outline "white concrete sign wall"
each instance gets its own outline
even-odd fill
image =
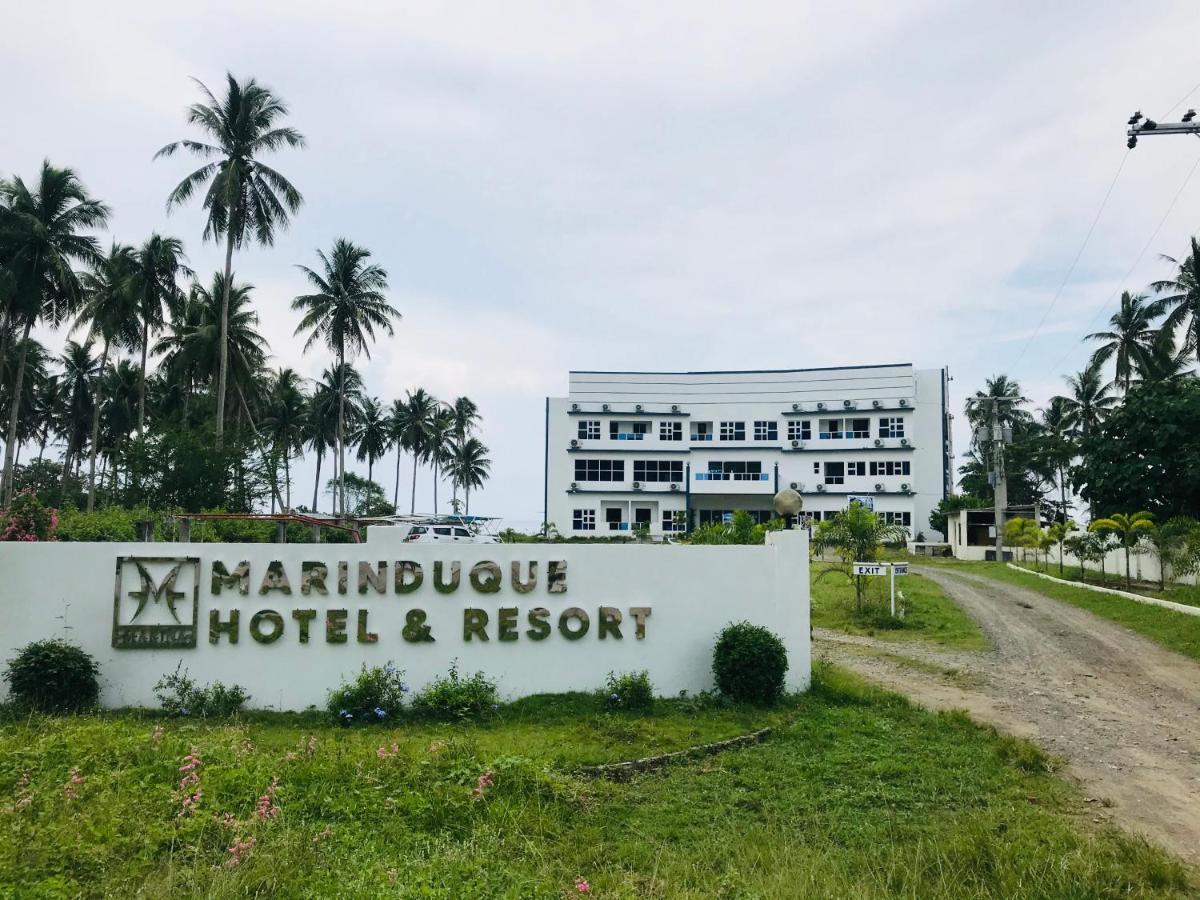
[[[409,684],[418,689],[458,661],[460,673],[480,670],[497,679],[503,696],[601,688],[607,673],[647,669],[660,695],[712,688],[711,649],[722,626],[741,619],[770,628],[786,642],[789,657],[788,688],[806,689],[811,679],[807,532],[797,530],[770,535],[768,546],[693,546],[551,544],[427,545],[401,543],[390,528],[374,528],[363,545],[114,543],[0,543],[0,653],[5,661],[29,641],[64,636],[95,655],[102,670],[102,703],[109,707],[154,705],[153,685],[180,663],[200,684],[218,680],[245,686],[255,708],[295,709],[324,704],[327,692],[362,667],[391,661],[406,671]]]

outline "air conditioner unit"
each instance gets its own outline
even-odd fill
[[[677,413],[680,411],[680,407],[676,404],[671,405],[671,412],[673,413]]]
[[[641,404],[636,404],[635,409],[638,413],[643,411],[643,405]]]
[[[580,441],[577,439],[570,439],[570,445],[572,448],[576,448],[580,446]]]
[[[874,446],[878,447],[883,446],[883,440],[877,437],[874,441]]]
[[[876,483],[874,487],[876,492],[881,492],[885,491],[885,487],[883,483]]]
[[[823,402],[818,402],[816,405],[817,410],[822,411],[826,410],[826,404]]]
[[[670,486],[670,490],[672,491],[676,491],[676,493],[679,489],[679,485],[676,483],[671,483]]]
[[[793,439],[791,442],[791,446],[794,448],[799,448],[801,445],[801,441],[797,439]]]
[[[606,412],[610,410],[610,406],[608,403],[604,403],[603,405],[602,403],[602,410]]]
[[[849,409],[854,407],[853,401],[848,400],[843,400],[843,407]]]
[[[800,486],[798,482],[791,482],[789,487],[793,490],[798,490]]]
[[[903,408],[909,406],[909,401],[906,399],[899,399],[899,406]]]
[[[574,411],[579,411],[580,407],[578,403],[572,403],[571,406],[571,410]]]
[[[633,490],[642,490],[642,483],[637,481],[632,483]]]
[[[799,411],[800,409],[800,404],[798,403],[793,403],[792,406],[793,411]]]
[[[875,408],[880,408],[882,403],[878,400],[874,400],[871,405]]]
[[[826,488],[827,487],[823,484],[818,484],[816,490],[819,492],[825,492]]]
[[[900,440],[900,443],[902,447],[908,447],[910,444],[909,440],[905,438],[904,438]]]
[[[911,487],[909,483],[903,483],[899,486],[901,491],[907,493],[911,491]]]
[[[578,484],[575,482],[571,482],[569,488],[570,491],[576,491],[578,488]]]

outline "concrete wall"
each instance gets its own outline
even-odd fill
[[[666,695],[712,688],[711,651],[722,626],[745,619],[773,630],[788,644],[790,689],[805,689],[811,677],[807,533],[797,530],[772,535],[768,546],[546,545],[419,545],[398,543],[396,530],[375,527],[363,545],[74,543],[0,544],[0,659],[31,641],[64,635],[93,654],[101,663],[104,706],[154,705],[154,682],[181,663],[198,682],[236,682],[251,691],[253,707],[291,709],[323,704],[328,690],[366,664],[396,663],[418,689],[458,660],[460,671],[483,671],[496,678],[504,696],[601,688],[607,673],[648,669],[657,691]],[[560,615],[571,606],[585,610],[591,621],[586,635],[570,641],[559,630]],[[464,610],[486,611],[488,641],[464,638]],[[133,640],[194,639],[194,646],[113,647],[118,632]],[[440,561],[447,584],[455,561],[460,564],[459,584],[451,593],[435,590],[434,563]],[[531,609],[548,609],[549,632],[541,641],[529,637]],[[411,571],[397,589],[398,560],[420,564],[424,580],[410,589]],[[514,587],[511,566],[519,562],[519,579],[528,582],[530,561],[538,564],[537,583],[524,593]],[[620,612],[619,636],[601,633],[602,606]],[[249,563],[248,579],[214,583],[213,570],[233,572],[242,560]],[[223,625],[238,613],[237,643],[209,625],[212,615]],[[481,567],[472,585],[471,570],[485,560],[499,565],[499,589],[488,593],[493,572]],[[279,614],[257,616],[257,633],[268,637],[281,621],[282,635],[268,643],[253,639],[251,621],[265,609]],[[500,609],[514,609],[510,640],[500,640]],[[421,634],[413,610],[423,610],[433,641],[413,641]],[[145,585],[137,562],[153,582],[144,607],[134,620]],[[636,637],[636,609],[647,608],[642,639]],[[551,567],[565,573],[561,591],[551,589]],[[301,618],[309,615],[307,643],[300,640]],[[172,584],[166,578],[182,557],[184,561]],[[167,606],[171,595],[178,624]]]

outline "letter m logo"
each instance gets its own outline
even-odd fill
[[[112,646],[119,649],[195,647],[198,618],[199,559],[192,557],[129,557],[117,557],[114,602]]]

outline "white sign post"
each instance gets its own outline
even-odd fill
[[[908,575],[909,567],[907,563],[874,563],[854,562],[853,567],[853,574],[865,576],[881,576],[885,575],[889,576],[890,596],[890,613],[894,617],[896,613],[895,606],[895,575]]]

